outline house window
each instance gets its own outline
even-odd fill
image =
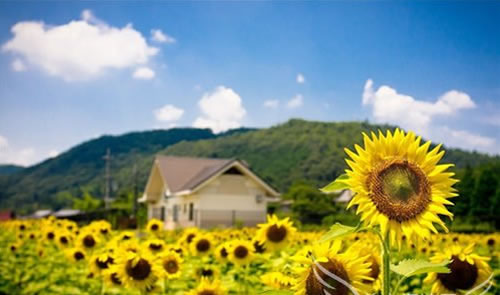
[[[183,207],[183,213],[186,214],[187,212],[187,204],[184,204]]]
[[[161,208],[161,215],[160,213],[161,217],[160,215],[162,221],[165,221],[165,208],[163,205]]]
[[[194,217],[194,205],[195,204],[191,203],[189,205],[189,221],[193,221]]]

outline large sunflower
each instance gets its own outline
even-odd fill
[[[267,223],[257,225],[259,228],[256,234],[256,237],[260,244],[260,245],[264,245],[265,249],[271,249],[275,250],[283,248],[290,240],[296,231],[296,229],[291,222],[288,217],[281,220],[280,221],[276,215],[267,215]]]
[[[297,269],[299,277],[292,289],[295,290],[295,295],[315,295],[319,294],[346,295],[352,292],[351,287],[358,292],[367,292],[370,288],[364,283],[373,280],[370,276],[370,262],[367,261],[367,256],[360,257],[357,251],[348,251],[340,253],[341,244],[339,240],[332,243],[326,243],[316,244],[304,255],[299,255],[294,259],[303,265]]]
[[[489,258],[480,256],[474,253],[474,243],[462,249],[458,244],[445,249],[443,253],[438,253],[429,260],[434,263],[439,263],[448,260],[453,260],[448,266],[451,272],[449,273],[430,273],[423,282],[427,285],[432,284],[431,294],[455,294],[460,292],[475,289],[486,288],[493,283],[488,281],[491,277],[492,270],[488,264]]]
[[[364,142],[364,148],[355,145],[356,154],[348,149],[344,149],[352,160],[345,160],[351,169],[346,170],[347,179],[343,180],[355,194],[348,206],[358,205],[356,214],[361,214],[361,220],[368,226],[379,225],[383,235],[390,231],[391,239],[400,241],[400,237],[404,234],[409,240],[417,236],[427,238],[431,231],[437,233],[433,223],[439,224],[447,231],[444,223],[437,214],[453,217],[445,206],[454,204],[447,199],[458,195],[452,185],[458,181],[452,178],[454,174],[446,171],[452,164],[436,165],[444,155],[444,151],[440,151],[441,144],[429,151],[430,142],[421,145],[421,138],[410,132],[409,133],[396,129],[393,135],[389,130],[385,136],[380,131],[377,137],[373,132],[371,138],[363,132]]]

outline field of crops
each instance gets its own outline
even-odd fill
[[[80,228],[73,221],[50,219],[33,221],[13,221],[1,224],[0,243],[0,294],[186,294],[207,295],[232,294],[347,294],[347,289],[337,284],[337,293],[305,293],[304,289],[311,290],[320,289],[315,285],[321,278],[332,284],[324,274],[314,267],[313,259],[333,258],[322,264],[327,270],[348,281],[362,294],[379,292],[381,287],[381,263],[380,244],[378,238],[373,233],[353,233],[322,243],[316,243],[325,232],[297,232],[289,221],[272,218],[260,228],[250,228],[204,231],[192,228],[181,231],[167,231],[162,229],[162,223],[152,219],[143,231],[113,231],[109,223],[102,220]],[[436,234],[429,241],[416,244],[403,242],[394,259],[436,257],[439,261],[440,254],[453,250],[474,260],[477,267],[476,277],[487,275],[494,269],[498,269],[499,235]],[[427,274],[420,274],[402,281],[399,291],[429,294],[431,289],[440,279],[431,275],[425,280]],[[450,277],[445,284],[458,284]],[[471,277],[464,277],[462,283],[466,283]]]

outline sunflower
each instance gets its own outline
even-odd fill
[[[258,230],[256,234],[256,239],[259,241],[260,245],[264,245],[265,249],[273,249],[275,250],[280,249],[286,245],[290,240],[293,235],[296,231],[296,229],[291,222],[288,217],[281,220],[280,221],[276,215],[267,215],[267,223],[258,225]]]
[[[114,262],[114,258],[110,255],[107,253],[102,253],[104,254],[94,255],[92,256],[89,261],[90,268],[93,274],[100,274],[104,271],[108,269],[112,266]]]
[[[196,228],[188,228],[184,230],[182,235],[180,239],[180,243],[185,245],[189,245],[194,239],[199,232],[200,231]]]
[[[203,277],[200,283],[196,288],[196,289],[190,291],[185,294],[188,295],[221,295],[225,294],[225,290],[222,286],[220,281],[219,280],[215,280],[211,281]]]
[[[152,287],[161,275],[161,269],[156,260],[147,250],[141,250],[137,252],[123,251],[123,250],[116,252],[115,264],[110,269],[110,271],[115,272],[118,280],[124,284],[124,286],[141,290],[145,290]]]
[[[45,229],[43,235],[44,239],[49,242],[54,242],[56,237],[56,230],[54,228],[50,227],[49,227]]]
[[[180,256],[180,255],[173,251],[166,251],[162,253],[156,258],[158,258],[162,266],[163,270],[163,277],[170,279],[174,279],[180,277],[181,273],[181,268],[183,260]]]
[[[470,290],[488,286],[493,283],[487,281],[491,279],[492,270],[487,262],[489,258],[480,256],[474,253],[474,244],[471,244],[464,248],[458,245],[454,245],[444,249],[443,253],[438,253],[429,260],[434,263],[440,263],[446,260],[452,261],[448,266],[451,273],[432,273],[428,274],[423,283],[427,285],[432,284],[431,294],[455,294],[461,291]]]
[[[199,256],[204,256],[210,254],[214,246],[213,237],[209,234],[198,234],[190,244],[190,248],[192,255]]]
[[[225,263],[228,261],[229,251],[228,253],[229,245],[228,243],[222,243],[224,244],[220,244],[215,250],[215,256],[218,262],[219,261],[221,263]]]
[[[68,259],[74,262],[84,261],[86,257],[86,255],[85,251],[81,248],[71,248],[64,251],[65,254]]]
[[[288,290],[294,285],[295,281],[292,277],[285,275],[280,272],[272,272],[264,274],[260,278],[262,283],[265,285],[274,289],[283,289]]]
[[[355,194],[348,206],[358,205],[356,214],[361,214],[361,219],[366,226],[380,225],[382,234],[390,233],[391,240],[399,240],[403,234],[409,239],[416,237],[428,238],[431,232],[438,233],[433,223],[439,224],[447,231],[445,224],[437,215],[453,216],[444,205],[452,205],[448,198],[457,196],[456,190],[452,186],[458,181],[453,179],[454,173],[446,171],[452,164],[436,164],[444,156],[444,151],[440,151],[441,144],[429,151],[430,141],[420,146],[421,138],[410,132],[406,134],[397,128],[393,135],[389,130],[385,136],[380,131],[377,137],[373,132],[371,138],[363,132],[364,149],[358,145],[354,145],[357,154],[348,149],[344,149],[352,160],[346,159],[347,164],[351,168],[346,170],[347,179],[339,181],[346,183]]]
[[[108,286],[115,287],[120,287],[124,285],[120,279],[119,280],[118,273],[111,269],[106,269],[108,270],[103,271],[102,275],[104,279],[104,281]]]
[[[165,250],[166,246],[166,243],[162,240],[158,239],[154,239],[152,240],[147,240],[145,244],[151,253],[156,254],[161,252]]]
[[[195,270],[195,274],[198,279],[201,279],[206,278],[212,280],[219,275],[219,271],[217,267],[213,265],[209,264],[205,264],[200,267],[199,267]]]
[[[303,266],[297,269],[299,277],[292,289],[295,290],[295,295],[315,295],[320,294],[345,295],[350,293],[350,288],[354,288],[357,291],[367,292],[370,288],[364,282],[373,280],[370,276],[370,264],[367,260],[367,256],[360,256],[356,250],[339,253],[341,246],[340,239],[332,244],[328,243],[315,244],[309,252],[305,255],[296,256],[294,259]]]
[[[72,235],[68,232],[64,231],[62,232],[57,234],[57,235],[56,239],[58,244],[61,248],[65,248],[71,246],[72,240]]]
[[[150,220],[149,220],[146,226],[146,230],[151,233],[155,234],[159,234],[163,229],[164,225],[162,221],[154,218]]]
[[[364,284],[371,285],[373,291],[377,292],[381,290],[382,284],[382,260],[380,256],[380,249],[375,245],[371,243],[364,243],[358,242],[354,244],[348,249],[356,251],[358,255],[367,257],[366,261],[370,263],[370,273],[367,275],[373,280],[363,280]]]
[[[248,264],[252,261],[253,257],[253,250],[252,252],[253,247],[252,243],[248,241],[238,240],[231,242],[229,250],[229,261],[230,261],[235,264],[235,265],[240,266]]]

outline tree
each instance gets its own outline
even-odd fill
[[[467,165],[464,172],[463,176],[460,178],[460,182],[456,185],[457,191],[458,189],[459,197],[453,201],[455,201],[455,206],[452,207],[453,213],[458,216],[464,216],[469,215],[473,197],[475,186],[476,179],[473,174],[473,170],[471,166]]]
[[[491,217],[493,201],[496,193],[498,181],[494,172],[494,170],[490,167],[488,167],[483,170],[480,173],[478,180],[476,184],[472,201],[472,206],[471,210],[473,215],[481,220],[489,220]]]
[[[328,215],[337,212],[337,208],[333,201],[333,197],[320,192],[317,188],[305,183],[297,183],[292,185],[288,192],[284,196],[285,199],[293,200],[292,211],[296,217],[298,219],[303,223],[313,223],[320,224],[323,218]]]
[[[73,201],[73,208],[76,209],[86,212],[88,212],[96,210],[102,207],[103,205],[103,201],[99,199],[95,198],[87,191],[84,191],[82,199],[76,198]]]

